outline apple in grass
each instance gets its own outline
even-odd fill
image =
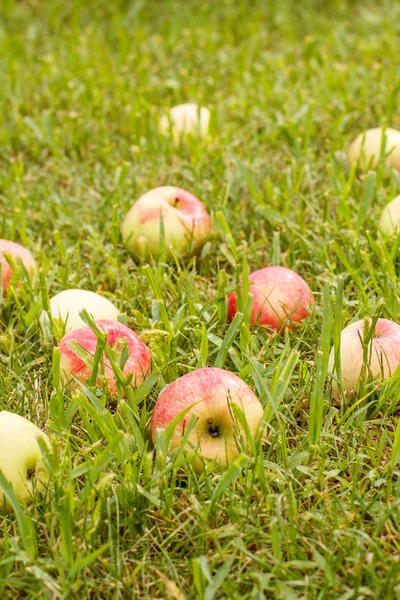
[[[28,249],[17,243],[6,239],[0,239],[0,259],[2,276],[1,277],[1,282],[3,294],[6,295],[14,273],[12,266],[7,258],[9,256],[17,267],[21,261],[24,267],[30,276],[34,276],[37,270],[37,266],[34,257]]]
[[[134,388],[138,387],[151,372],[151,360],[149,351],[146,345],[133,330],[121,323],[110,320],[97,320],[96,327],[107,336],[106,341],[107,346],[113,351],[117,363],[126,378],[130,377],[130,385]],[[61,377],[64,385],[71,388],[77,386],[77,380],[84,383],[91,378],[93,361],[99,339],[89,326],[85,326],[71,331],[63,337],[59,344]],[[117,390],[116,376],[109,358],[104,353],[99,366],[97,380],[97,384],[100,388],[105,383],[111,395],[115,395]],[[121,355],[126,352],[126,360],[122,366],[121,362]]]
[[[177,424],[172,435],[169,451],[179,447],[192,419],[197,419],[188,436],[185,447],[187,454],[192,457],[195,471],[202,472],[206,461],[214,461],[224,467],[234,460],[240,452],[237,444],[238,436],[246,439],[240,425],[236,423],[231,405],[235,405],[242,411],[251,434],[255,434],[263,418],[263,407],[254,392],[235,374],[219,368],[201,368],[185,375],[167,386],[161,393],[153,410],[150,427],[151,435],[155,444],[157,430],[167,428],[183,411],[188,410]]]
[[[122,236],[125,243],[137,259],[143,259],[149,256],[158,257],[162,251],[161,238],[161,222],[163,223],[165,248],[169,257],[173,253],[184,255],[194,254],[200,250],[211,231],[211,219],[202,202],[191,193],[178,187],[172,186],[161,186],[153,189],[141,196],[132,207],[126,216],[122,224]]]
[[[174,140],[178,142],[185,136],[189,135],[201,138],[207,138],[209,131],[210,111],[205,107],[200,107],[195,103],[184,103],[171,108],[168,114],[162,116],[159,125],[160,134],[167,135],[171,134]]]
[[[400,232],[400,196],[398,196],[387,205],[386,205],[382,213],[381,218],[379,224],[379,229],[384,235],[389,236],[397,236]]]
[[[303,278],[289,268],[278,266],[271,266],[255,271],[249,275],[249,291],[252,298],[250,321],[252,326],[257,324],[269,327],[275,330],[281,330],[287,328],[291,329],[309,315],[314,301],[310,288]],[[232,321],[237,311],[236,291],[228,294],[228,322]]]
[[[365,376],[377,381],[382,381],[392,375],[400,364],[400,326],[396,323],[387,319],[379,318],[376,323],[375,328],[368,346]],[[342,329],[340,347],[341,379],[339,383],[335,380],[332,381],[332,392],[335,399],[340,399],[340,386],[346,396],[356,393],[357,383],[363,370],[364,354],[364,347],[362,342],[366,333],[364,320],[359,320]],[[333,374],[335,366],[335,349],[332,348],[329,359],[328,370]],[[367,331],[370,326],[367,322]]]
[[[385,157],[385,163],[395,169],[400,170],[400,131],[390,128],[376,127],[359,134],[350,145],[348,151],[348,158],[350,165],[357,164],[360,170],[365,171],[370,168],[374,170],[377,166],[381,155]]]
[[[68,289],[57,294],[50,299],[50,312],[51,318],[54,328],[53,332],[57,338],[68,332],[86,326],[79,313],[85,309],[94,320],[104,319],[117,320],[120,314],[119,310],[115,307],[113,303],[105,297],[92,291],[77,289]],[[45,336],[49,336],[51,332],[51,325],[47,312],[43,311],[40,318],[41,325]]]
[[[41,461],[42,455],[38,441],[40,438],[48,442],[47,436],[36,425],[19,415],[5,411],[0,411],[0,469],[12,488],[19,502],[27,502],[32,498],[35,489],[40,489],[49,478]],[[8,512],[12,508],[0,487],[0,512]]]

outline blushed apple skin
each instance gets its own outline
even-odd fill
[[[170,186],[162,186],[151,190],[139,198],[127,214],[122,225],[122,233],[123,241],[137,259],[144,259],[150,254],[154,257],[158,257],[161,251],[160,244],[160,217],[162,214],[167,255],[171,256],[171,248],[178,255],[194,254],[200,250],[211,231],[211,219],[204,206],[199,199],[189,192],[178,187]]]
[[[94,320],[108,319],[117,321],[120,314],[119,310],[105,297],[92,291],[77,289],[68,289],[57,294],[50,299],[50,312],[53,320],[60,330],[65,323],[65,333],[86,326],[78,313],[84,309],[92,316]],[[50,322],[47,314],[44,310],[39,318],[45,335],[50,335]]]
[[[129,355],[123,369],[123,373],[126,378],[132,373],[132,380],[131,384],[133,388],[137,388],[150,373],[151,369],[151,359],[149,351],[146,345],[133,330],[121,323],[109,320],[100,320],[95,323],[101,331],[107,334],[107,345],[121,352],[125,341],[128,347]],[[70,388],[76,387],[77,382],[72,378],[76,378],[84,383],[91,377],[92,373],[90,366],[86,364],[84,360],[76,355],[70,344],[73,341],[77,343],[90,354],[93,359],[96,350],[98,341],[96,335],[89,327],[85,327],[72,331],[62,338],[59,345],[61,373],[64,385]],[[115,395],[117,390],[115,375],[109,360],[103,353],[104,375],[107,379],[108,390],[111,395]],[[96,385],[102,386],[101,367]]]
[[[0,261],[2,265],[2,284],[3,294],[6,295],[13,275],[13,271],[5,256],[8,254],[13,257],[16,264],[21,260],[29,274],[32,276],[36,273],[37,269],[36,261],[31,253],[28,249],[17,243],[6,239],[0,239]]]
[[[234,437],[241,429],[234,424],[229,404],[236,404],[244,414],[251,434],[255,434],[263,418],[263,407],[255,394],[242,380],[230,371],[211,367],[196,370],[187,374],[170,384],[161,392],[153,411],[150,428],[153,441],[155,443],[157,430],[166,428],[186,408],[191,407],[175,428],[171,439],[170,451],[180,446],[182,438],[190,423],[193,416],[197,417],[197,422],[190,432],[185,446],[187,454],[193,458],[193,465],[196,472],[202,472],[204,465],[202,458],[206,461],[214,460],[224,468],[240,454]],[[210,434],[210,427],[218,429],[219,436]]]
[[[251,326],[257,324],[269,327],[275,330],[281,330],[285,328],[293,329],[293,324],[299,323],[309,315],[314,301],[310,288],[303,278],[289,268],[277,266],[271,266],[254,272],[249,275],[250,293],[253,297],[250,318]],[[237,311],[236,302],[236,292],[232,292],[228,297],[228,322],[232,321]]]
[[[36,425],[19,415],[5,411],[0,411],[0,469],[10,483],[17,498],[21,502],[28,502],[33,495],[34,488],[40,489],[49,478],[41,462],[42,454],[37,440],[41,438],[48,442],[47,436]],[[0,489],[0,512],[10,512],[11,506]],[[28,471],[34,471],[35,486],[32,480],[27,479]]]
[[[400,196],[396,196],[390,203],[386,205],[382,213],[381,218],[379,224],[379,229],[384,235],[389,236],[394,236],[400,234]]]
[[[368,351],[370,375],[376,380],[382,381],[392,375],[400,364],[400,327],[396,322],[381,318],[377,321],[374,333],[369,345]],[[365,328],[365,320],[360,320],[351,324],[342,330],[340,351],[342,378],[342,387],[345,395],[349,396],[355,393],[358,380],[362,371],[363,359],[363,348],[360,338],[363,339]],[[333,347],[329,356],[328,370],[333,373],[335,358]],[[338,383],[332,380],[332,391],[334,398],[339,399],[340,395]]]
[[[382,150],[383,142],[383,135],[386,139],[384,149],[385,160],[386,164],[400,171],[400,131],[390,128],[377,127],[366,131],[358,135],[350,145],[348,151],[348,158],[350,165],[357,164],[360,170],[374,169],[377,167]]]
[[[170,110],[168,115],[164,115],[161,119],[159,125],[159,130],[161,134],[166,135],[172,134],[173,139],[178,143],[183,136],[191,135],[205,139],[209,133],[210,111],[205,107],[200,107],[195,103],[186,103],[175,106]]]

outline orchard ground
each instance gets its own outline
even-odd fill
[[[53,442],[47,465],[52,472],[50,488],[19,514],[0,518],[0,598],[142,598],[329,599],[400,598],[400,514],[398,408],[399,386],[395,379],[354,401],[333,402],[326,367],[330,348],[348,322],[375,314],[400,322],[399,238],[386,242],[376,230],[383,207],[399,193],[400,175],[381,164],[376,171],[360,176],[348,168],[344,150],[360,131],[380,124],[400,128],[398,51],[400,28],[400,4],[390,1],[276,1],[165,2],[4,0],[0,9],[0,237],[14,239],[30,248],[42,269],[39,283],[2,307],[0,330],[0,408],[25,415],[50,434]],[[231,470],[195,475],[179,454],[172,462],[152,455],[146,428],[159,390],[179,376],[204,365],[230,368],[253,388],[266,408],[263,439]],[[47,296],[68,288],[85,288],[108,295],[152,349],[154,375],[131,402],[111,402],[89,389],[72,398],[59,388],[57,368],[52,369],[52,347],[40,345],[39,316]],[[121,242],[120,223],[136,197],[159,185],[176,185],[195,193],[213,215],[214,232],[199,258],[188,263],[136,264]],[[300,330],[282,336],[248,328],[248,313],[235,331],[226,324],[225,296],[244,273],[272,264],[290,267],[306,279],[317,299],[314,313]],[[157,124],[163,109],[192,100],[213,110],[211,143],[190,140],[178,148],[157,134]]]

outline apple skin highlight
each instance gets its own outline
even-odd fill
[[[100,320],[95,322],[99,330],[107,334],[107,345],[120,354],[126,341],[128,349],[128,357],[122,370],[125,378],[132,374],[131,386],[136,389],[151,372],[151,360],[150,353],[146,345],[134,331],[123,324],[113,320]],[[88,354],[88,359],[93,358],[95,354],[98,342],[97,335],[86,325],[79,329],[73,330],[63,337],[59,344],[61,374],[64,385],[70,388],[76,387],[77,383],[74,378],[84,383],[91,377],[92,372],[89,362],[79,357],[70,345],[72,341],[78,343]],[[115,396],[117,387],[114,371],[108,358],[104,352],[102,360],[105,370],[99,365],[97,384],[100,388],[103,384],[103,372],[107,382],[107,387],[110,394]]]
[[[254,272],[249,275],[249,292],[253,298],[252,303],[250,321],[252,326],[257,324],[269,327],[277,331],[286,328],[293,329],[294,323],[299,323],[309,315],[314,301],[310,288],[303,278],[289,268],[278,266],[271,266]],[[228,322],[232,321],[237,311],[236,300],[236,291],[228,294]]]
[[[374,380],[382,381],[392,375],[400,364],[400,327],[396,322],[381,318],[377,322],[372,339],[369,343],[368,352],[368,360],[369,374]],[[358,380],[361,374],[363,363],[363,346],[361,340],[364,336],[365,326],[364,320],[360,320],[351,324],[342,330],[340,350],[342,383],[343,392],[347,396],[354,394],[356,390]],[[332,384],[332,393],[335,399],[340,399],[339,384],[333,379]],[[332,373],[334,368],[335,358],[334,348],[332,348],[329,359],[328,370]]]
[[[174,252],[179,255],[194,254],[200,250],[211,231],[211,219],[202,202],[191,193],[178,187],[170,186],[162,186],[149,191],[139,198],[126,215],[121,228],[124,242],[137,259],[142,259],[150,255],[157,257],[161,254],[160,239],[160,222],[162,217],[164,228],[164,239],[168,257]]]
[[[235,424],[230,405],[234,404],[240,408],[244,415],[251,434],[255,434],[263,418],[263,407],[255,394],[244,381],[230,371],[210,367],[192,371],[170,384],[161,392],[153,411],[150,427],[152,439],[155,444],[157,430],[166,428],[181,412],[190,407],[188,411],[176,426],[171,439],[170,451],[179,447],[193,417],[198,419],[190,432],[185,447],[187,455],[193,457],[193,465],[196,472],[203,472],[204,461],[215,460],[220,466],[225,467],[239,455],[236,439],[238,433],[244,439],[239,424]]]
[[[14,261],[18,265],[19,260],[21,260],[25,268],[32,277],[36,273],[37,269],[36,261],[31,253],[28,249],[17,243],[6,239],[0,239],[0,260],[2,267],[2,284],[3,294],[7,294],[8,289],[13,275],[13,270],[6,258],[7,253],[8,254],[13,257]]]

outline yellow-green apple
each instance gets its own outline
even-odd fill
[[[350,145],[348,151],[348,160],[351,165],[357,164],[360,170],[364,171],[370,168],[375,169],[378,164],[381,155],[385,157],[386,164],[400,170],[400,131],[390,128],[376,127],[359,134]]]
[[[245,436],[241,425],[235,421],[232,405],[236,405],[244,415],[250,433],[254,436],[263,418],[263,408],[257,397],[244,381],[231,372],[218,368],[201,368],[185,375],[169,385],[161,392],[153,411],[150,428],[153,441],[155,443],[157,430],[167,428],[185,409],[189,409],[177,424],[172,435],[169,451],[175,450],[180,444],[193,418],[195,423],[189,434],[185,447],[188,455],[192,457],[194,469],[199,473],[203,470],[205,461],[214,461],[224,467],[239,455],[238,438],[245,445]]]
[[[151,190],[140,197],[132,207],[126,216],[122,224],[122,234],[124,242],[130,249],[136,258],[146,258],[149,254],[157,258],[161,251],[161,218],[164,226],[164,239],[166,251],[170,256],[171,250],[179,255],[194,254],[202,247],[211,230],[211,220],[202,202],[191,193],[180,188],[172,186],[163,186]]]
[[[1,282],[4,296],[6,295],[13,275],[13,269],[6,257],[9,256],[16,266],[18,266],[19,261],[22,261],[24,267],[31,277],[36,273],[37,268],[35,260],[30,251],[16,242],[4,239],[0,239],[0,260],[2,272]]]
[[[255,271],[249,275],[249,291],[252,298],[252,302],[250,319],[251,325],[259,324],[277,330],[288,328],[292,329],[295,324],[300,322],[308,316],[314,302],[313,296],[309,287],[303,278],[289,268],[278,266],[271,266]],[[228,294],[228,321],[232,320],[237,311],[236,292]]]
[[[394,322],[380,317],[377,322],[368,347],[365,376],[374,380],[381,381],[391,376],[400,364],[400,326]],[[335,398],[340,398],[340,386],[346,396],[356,392],[357,384],[362,372],[364,357],[364,348],[363,343],[365,332],[365,320],[359,320],[344,328],[341,333],[340,346],[341,378],[339,385],[335,379],[332,383],[332,391]],[[332,347],[329,359],[328,369],[332,374],[335,366],[335,351]]]
[[[78,289],[68,289],[57,294],[50,299],[50,312],[54,328],[53,333],[59,338],[60,331],[63,334],[81,327],[85,325],[79,314],[85,308],[94,320],[104,319],[117,320],[120,314],[119,311],[110,300],[101,295],[91,291]],[[48,315],[46,311],[43,311],[40,318],[41,324],[45,335],[49,335],[51,329]]]
[[[209,130],[210,112],[206,107],[200,107],[194,103],[187,103],[174,106],[167,115],[163,115],[160,121],[159,126],[160,133],[164,135],[172,134],[175,141],[179,141],[184,135],[190,135],[202,138],[207,138]]]
[[[146,345],[133,330],[121,323],[110,320],[99,320],[95,322],[100,331],[107,334],[106,343],[113,352],[117,363],[126,378],[131,377],[130,384],[134,389],[150,374],[151,366],[151,360],[149,351]],[[71,331],[63,337],[59,344],[61,374],[64,385],[75,388],[78,380],[84,383],[91,377],[93,361],[98,341],[96,334],[88,326]],[[101,387],[106,384],[110,394],[115,395],[117,388],[115,374],[109,359],[104,352],[98,372],[97,385]],[[125,363],[121,365],[121,358],[126,351]],[[80,346],[77,352],[75,345]]]
[[[5,411],[0,411],[0,469],[10,484],[19,502],[28,502],[33,496],[34,490],[40,488],[47,481],[48,476],[41,461],[42,455],[37,439],[48,441],[47,436],[34,424],[19,415]],[[11,507],[2,491],[0,489],[0,512],[8,512]]]
[[[394,236],[400,234],[400,194],[386,206],[383,211],[381,217],[379,224],[379,228],[381,232],[385,235],[390,236]]]

